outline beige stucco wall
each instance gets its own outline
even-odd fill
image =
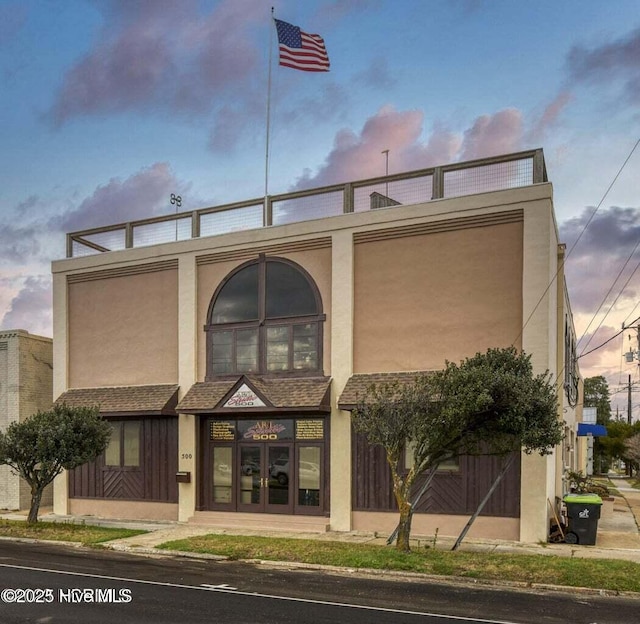
[[[200,332],[197,322],[197,270],[195,254],[184,254],[179,257],[178,272],[178,328],[178,367],[179,401],[183,398],[187,391],[197,380],[197,345]],[[178,520],[185,521],[192,517],[197,503],[197,493],[199,488],[197,429],[198,417],[186,414],[179,414],[178,423],[178,470],[190,473],[190,482],[178,482]]]
[[[531,203],[525,213],[524,227],[523,272],[522,294],[523,300],[522,349],[531,356],[535,374],[549,372],[554,381],[558,377],[557,358],[559,334],[563,332],[558,327],[558,296],[556,283],[558,267],[558,240],[551,196]],[[555,449],[550,455],[543,456],[522,454],[521,475],[521,515],[520,540],[524,542],[546,541],[549,527],[549,501],[553,502],[556,495],[556,479],[558,463],[557,453]]]
[[[81,499],[70,499],[68,513],[75,516],[90,516],[99,518],[145,520],[174,521],[178,520],[178,505],[168,503],[94,499]]]
[[[332,375],[331,456],[331,528],[344,531],[360,525],[361,517],[351,513],[351,455],[349,414],[336,409],[335,402],[351,373],[437,368],[447,359],[458,359],[490,346],[504,346],[513,343],[535,353],[535,370],[556,369],[557,329],[556,293],[547,293],[523,331],[522,326],[554,275],[557,244],[549,184],[442,200],[221,235],[54,262],[54,326],[56,345],[55,393],[70,387],[171,382],[179,381],[182,396],[194,381],[204,380],[206,351],[203,328],[210,299],[221,280],[234,268],[260,252],[285,257],[301,264],[313,277],[321,291],[325,314],[324,373]],[[554,491],[556,458],[523,458],[523,482],[528,497],[521,524],[517,519],[479,519],[478,525],[487,536],[499,525],[501,536],[518,535],[526,541],[537,541],[546,529],[546,497]],[[180,461],[180,468],[192,471],[192,484],[180,484],[179,520],[186,520],[194,514],[198,458],[193,459]],[[78,274],[130,270],[149,263],[175,261],[179,268],[142,275],[115,275],[103,280],[74,281]],[[188,454],[196,444],[196,417],[180,416],[179,452]],[[475,219],[475,226],[426,233],[420,228],[452,219]],[[523,210],[520,222],[481,224],[493,214]],[[66,480],[56,482],[56,513],[67,513]],[[400,228],[416,228],[412,234],[375,238],[376,231]],[[113,511],[130,517],[128,502],[113,501]],[[395,514],[374,514],[384,516],[395,526]],[[434,527],[426,516],[424,531]],[[155,508],[142,503],[145,514]],[[317,245],[320,238],[330,239],[328,244]],[[416,326],[418,312],[425,320]],[[384,330],[376,327],[381,318]]]
[[[349,231],[334,233],[332,240],[332,271],[333,275],[332,296],[331,369],[332,373],[331,396],[330,483],[330,528],[336,531],[347,531],[352,529],[351,507],[352,491],[351,412],[339,410],[337,405],[338,399],[353,371],[354,259],[353,234]]]
[[[444,514],[413,514],[411,538],[424,540],[429,538],[433,538],[436,534],[440,537],[457,538],[461,533],[469,519],[469,516]],[[472,525],[466,537],[472,539],[496,539],[518,541],[521,524],[519,518],[505,518],[486,516],[479,516]],[[384,535],[389,534],[398,526],[398,513],[386,512],[353,512],[353,530],[370,532],[377,531]]]
[[[169,383],[177,383],[178,373],[178,290],[177,269],[113,276],[108,273],[103,279],[99,273],[80,276],[85,280],[71,282],[68,287],[68,343],[69,373],[68,386],[74,388]]]
[[[456,361],[491,347],[506,347],[519,335],[522,316],[522,222],[393,238],[356,244],[355,253],[355,297],[354,368],[356,373],[432,369],[441,368],[446,360]]]

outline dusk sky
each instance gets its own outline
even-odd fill
[[[561,236],[569,247],[583,233],[567,262],[567,276],[581,352],[599,346],[640,315],[640,147],[633,151],[640,136],[640,5],[637,0],[537,0],[127,0],[0,0],[0,134],[2,138],[0,200],[0,327],[52,336],[50,261],[64,257],[66,232],[175,212],[170,193],[181,194],[183,211],[259,197],[264,193],[266,105],[270,38],[275,37],[271,15],[324,37],[331,64],[329,73],[308,73],[278,66],[276,40],[273,44],[269,193],[273,194],[385,174],[385,149],[389,150],[389,173],[543,147]],[[631,332],[627,331],[580,361],[583,376],[605,375],[618,404],[625,405],[628,373],[639,384],[638,365],[623,362]],[[634,394],[634,418],[640,417],[640,394]]]

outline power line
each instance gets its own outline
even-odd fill
[[[513,340],[512,344],[514,344],[521,338],[526,327],[531,320],[533,316],[553,284],[557,279],[566,261],[574,250],[587,228],[591,223],[601,206],[634,153],[640,143],[640,137],[636,142],[603,195],[595,209],[582,229],[579,235],[565,256],[563,261],[558,268],[556,272],[527,318],[520,331],[517,337]]]
[[[586,335],[592,323],[595,319],[598,313],[604,304],[624,270],[640,245],[640,238],[631,253],[618,273],[616,277],[590,321],[582,336],[578,341],[578,345]],[[614,301],[613,301],[604,317],[601,319],[600,323],[583,348],[583,354],[598,330],[619,298],[640,265],[640,261],[627,280]]]
[[[586,353],[584,352],[577,356],[577,359],[579,359],[586,356],[595,351],[601,348],[622,334],[625,330],[625,328],[623,328],[623,329],[619,331],[607,340],[601,344]]]
[[[640,298],[634,307],[624,320],[623,325],[627,324],[628,319],[633,315],[640,304]],[[633,322],[628,324],[631,325],[633,324],[637,321],[633,321]]]
[[[585,353],[585,352],[582,353],[576,358],[579,359],[601,348],[613,340],[624,332],[624,331],[637,322],[640,321],[640,317],[639,317],[633,321],[627,326],[623,326],[622,329],[615,334],[607,340],[596,347]]]

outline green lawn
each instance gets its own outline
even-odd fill
[[[573,558],[548,555],[490,554],[459,551],[454,552],[430,549],[417,549],[407,554],[399,552],[392,547],[313,540],[220,535],[207,535],[162,544],[157,548],[222,555],[235,559],[255,559],[322,564],[349,567],[407,571],[437,575],[534,583],[546,583],[567,586],[578,586],[619,591],[640,592],[640,564],[627,561]]]
[[[33,539],[77,542],[86,545],[93,545],[108,541],[146,533],[147,531],[116,528],[112,528],[63,522],[39,522],[33,525],[28,525],[25,521],[0,520],[0,537],[32,538]]]
[[[319,564],[356,568],[405,571],[444,576],[522,582],[528,584],[543,583],[567,586],[578,586],[617,591],[640,592],[640,564],[626,561],[561,557],[546,554],[534,555],[477,553],[462,551],[453,552],[428,548],[416,548],[410,553],[401,553],[393,547],[319,540],[223,535],[206,535],[162,544],[157,548],[221,555],[234,559],[252,559]],[[76,542],[86,545],[97,545],[107,541],[142,534],[146,531],[101,527],[84,524],[39,522],[35,525],[28,525],[23,521],[0,520],[0,536]]]

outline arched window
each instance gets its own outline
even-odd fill
[[[322,312],[322,303],[317,287],[306,271],[291,261],[279,258],[267,258],[262,254],[258,259],[244,264],[231,273],[218,288],[209,305],[207,331],[207,378],[244,373],[316,373],[322,370],[322,323],[325,318]]]

